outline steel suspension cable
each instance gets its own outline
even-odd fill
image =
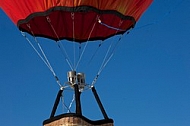
[[[75,68],[76,66],[75,67],[76,63],[76,55],[75,48],[76,50],[75,43],[76,45],[75,40],[75,19],[74,21],[75,17],[74,16],[74,12],[71,13],[72,22],[72,26],[73,40],[73,61],[74,67],[73,65],[74,70],[76,70]]]
[[[103,61],[101,66],[97,74],[91,84],[92,88],[93,87],[101,73],[106,66],[113,56],[115,52],[116,48],[118,45],[119,44],[116,44],[114,48],[108,57],[107,54],[106,54],[104,58],[107,59]],[[117,43],[119,43],[119,41],[122,39],[120,38]],[[108,53],[110,51],[106,52]],[[111,49],[107,49],[109,50]]]
[[[113,50],[111,52],[109,51],[111,50],[111,46],[112,47],[114,42],[112,40],[112,42],[109,47],[105,55],[101,65],[97,74],[92,82],[91,86],[93,87],[97,80],[99,76],[103,70],[106,66],[113,56],[115,52],[116,48],[121,40],[121,39],[123,35],[121,36],[120,37],[113,48]],[[120,32],[120,28],[114,28],[116,31],[115,33],[116,35],[119,30]],[[120,27],[123,22],[124,21],[120,21],[119,26]],[[98,21],[101,25],[102,23],[100,19],[99,18]],[[113,27],[107,27],[112,29],[113,29]],[[107,26],[109,25],[105,25],[103,26]],[[108,55],[109,53],[110,52],[110,53],[110,55]]]
[[[73,92],[73,97],[68,108],[68,113],[71,112],[70,110],[74,101],[75,101],[75,94]]]
[[[92,55],[87,65],[88,66],[92,61],[97,53],[99,49],[102,45],[102,42],[101,42],[96,49]]]
[[[97,15],[96,19],[89,34],[88,38],[82,51],[76,66],[75,70],[76,70],[80,62],[85,51],[87,46],[92,33],[94,29],[97,22],[97,19],[100,17]]]
[[[32,43],[29,39],[24,32],[21,31],[22,36],[26,39],[31,46],[37,54],[47,67],[51,70],[51,69],[47,63],[39,52]]]
[[[38,51],[32,43],[26,36],[25,33],[24,35],[22,31],[21,33],[26,39],[38,55],[46,65],[52,73],[57,83],[60,87],[62,87],[61,83],[58,78],[49,61],[45,53],[42,48],[42,47],[35,36],[30,26],[30,24],[27,24],[27,26],[30,30],[34,39],[34,40],[37,44],[39,49],[40,49],[40,52]],[[41,51],[41,55],[40,53]]]
[[[55,30],[55,29],[51,23],[51,19],[47,16],[46,18],[52,29],[58,40],[56,43],[58,44],[58,46],[61,50],[62,51],[66,61],[70,68],[73,70],[72,64],[66,50],[60,40],[56,31]]]
[[[65,104],[64,100],[64,96],[62,94],[61,99],[61,100],[63,107],[63,111],[64,113],[64,108],[66,108],[68,112],[72,112],[68,109],[70,108]]]

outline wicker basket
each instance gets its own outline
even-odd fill
[[[79,115],[74,114],[76,113],[71,113],[67,114],[63,114],[49,119],[44,121],[43,124],[45,126],[113,126],[113,121],[112,119],[102,120],[93,121],[86,118],[86,117]]]

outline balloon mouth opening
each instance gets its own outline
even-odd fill
[[[26,32],[32,35],[32,36],[49,38],[50,39],[57,41],[65,39],[70,41],[74,41],[80,43],[88,41],[103,40],[109,38],[118,34],[123,34],[127,31],[135,26],[136,22],[134,17],[126,15],[124,15],[115,10],[100,10],[94,7],[90,6],[67,7],[57,6],[59,7],[54,7],[47,10],[43,12],[35,12],[31,14],[24,19],[19,20],[17,24],[18,27],[20,31]],[[92,27],[94,29],[91,31]]]

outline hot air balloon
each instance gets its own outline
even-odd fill
[[[31,45],[36,52],[53,74],[60,88],[51,113],[50,118],[44,121],[42,125],[47,126],[74,125],[82,125],[91,126],[95,125],[108,126],[113,126],[113,120],[108,117],[98,95],[94,86],[102,70],[111,58],[113,53],[110,54],[106,53],[102,63],[100,69],[93,80],[91,84],[87,84],[84,72],[78,72],[77,70],[88,43],[101,43],[97,45],[99,48],[102,43],[110,42],[105,40],[110,38],[114,38],[115,36],[124,34],[134,27],[136,23],[142,15],[152,2],[152,0],[18,0],[0,0],[0,7],[8,16],[18,28],[26,39]],[[47,38],[54,41],[62,51],[64,58],[71,70],[67,72],[68,81],[63,85],[60,81],[58,77],[55,73],[50,63],[37,39],[38,37]],[[80,100],[80,96],[82,92],[87,89],[92,90],[101,111],[105,119],[93,121],[83,116],[82,111]],[[63,92],[67,88],[73,90],[76,107],[75,112],[70,112],[55,116],[56,110]],[[63,46],[67,42],[73,44],[75,49],[76,44],[81,51],[81,46],[83,43],[83,50],[79,54],[78,61],[71,61],[66,51],[67,47]],[[28,38],[26,34],[28,34],[33,37],[39,48],[40,52],[36,49]],[[91,61],[96,53],[96,50],[91,57],[90,60]],[[75,50],[73,54],[76,54]]]

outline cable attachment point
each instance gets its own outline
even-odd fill
[[[61,85],[60,90],[63,90],[65,88],[62,86]]]
[[[49,23],[51,22],[51,20],[48,15],[46,18]]]
[[[74,20],[74,12],[72,12],[71,15],[72,20]]]
[[[101,23],[101,21],[98,17],[98,23],[102,24]]]
[[[29,23],[26,24],[29,29],[31,29],[31,27]]]

